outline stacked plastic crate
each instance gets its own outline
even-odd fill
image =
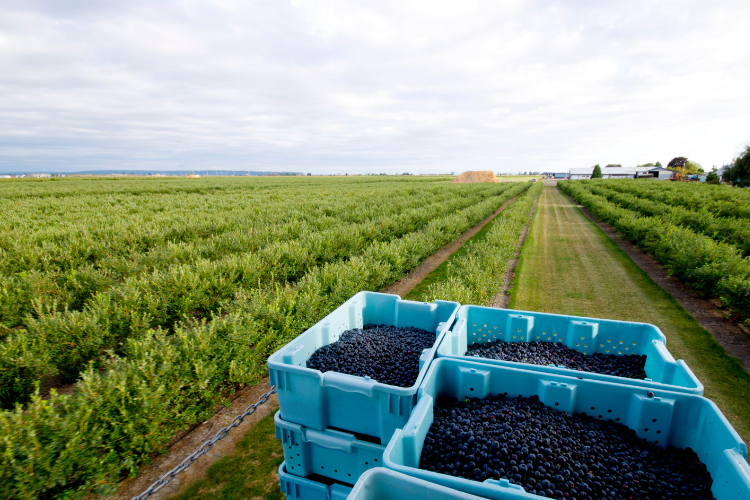
[[[360,293],[268,360],[272,379],[279,389],[280,412],[277,416],[277,435],[284,443],[285,462],[280,471],[281,485],[289,500],[454,498],[508,500],[541,498],[502,478],[480,482],[418,468],[420,457],[433,417],[433,405],[439,396],[460,399],[507,393],[526,397],[537,396],[544,405],[569,413],[584,413],[597,419],[617,421],[633,429],[638,436],[662,447],[693,448],[713,479],[712,494],[717,500],[750,499],[750,475],[746,446],[713,402],[702,397],[703,386],[683,361],[675,361],[666,348],[666,338],[657,327],[647,324],[470,306],[438,301],[434,304],[414,303],[383,294]],[[419,327],[436,331],[436,346],[423,354],[418,382],[411,388],[392,387],[369,380],[330,372],[323,374],[303,366],[314,350],[336,340],[342,331],[369,323]],[[559,343],[585,354],[646,354],[645,379],[641,380],[565,368],[472,357],[469,346],[499,340],[510,342],[542,341]],[[387,469],[367,470],[384,465]],[[359,479],[353,490],[349,486]]]
[[[271,356],[268,361],[271,383],[276,385],[280,409],[275,418],[276,435],[282,442],[285,461],[280,470],[282,489],[290,500],[302,499],[306,500],[344,498],[365,471],[382,465],[383,452],[393,433],[405,425],[416,402],[417,390],[428,369],[442,338],[453,323],[460,304],[444,301],[427,303],[402,300],[394,295],[361,291],[314,326]],[[383,384],[371,379],[333,372],[324,373],[306,367],[307,361],[315,350],[339,340],[342,332],[370,324],[419,328],[435,333],[435,344],[421,354],[419,375],[413,387],[404,388]]]
[[[419,463],[425,439],[433,420],[434,403],[438,397],[465,398],[483,398],[489,395],[508,394],[528,397],[537,396],[544,405],[568,413],[586,414],[597,419],[619,422],[634,430],[636,435],[661,447],[692,448],[707,467],[713,481],[711,492],[716,500],[750,499],[750,471],[745,444],[714,403],[702,397],[703,387],[684,362],[675,360],[666,349],[664,335],[654,325],[462,305],[453,328],[444,338],[438,349],[438,358],[431,366],[418,391],[418,402],[407,424],[394,435],[384,454],[385,467],[413,477],[485,498],[500,500],[518,497],[532,499],[543,497],[526,493],[521,487],[504,479],[479,482],[421,469]],[[570,369],[560,366],[546,366],[474,357],[467,353],[467,348],[474,343],[495,341],[526,342],[537,340],[560,343],[585,354],[600,353],[623,355],[631,353],[646,355],[646,380],[639,380]]]

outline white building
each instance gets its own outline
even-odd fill
[[[570,180],[586,179],[590,179],[593,173],[594,167],[587,168],[570,168]]]

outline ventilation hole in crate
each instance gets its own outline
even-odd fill
[[[497,329],[497,326],[495,326],[492,328]]]
[[[595,410],[595,407],[593,406],[589,408],[592,410]]]
[[[299,443],[296,443],[295,446],[299,446]]]
[[[483,337],[486,337],[488,335],[484,334],[483,333]]]
[[[629,347],[625,347],[625,350],[629,350]]]
[[[659,444],[659,440],[655,440],[654,442],[655,444]]]
[[[554,333],[554,336],[557,336],[557,333]]]
[[[618,354],[622,354],[622,351],[618,351]]]
[[[487,326],[485,323],[484,325],[485,329]]]
[[[369,462],[365,462],[365,465],[369,465]]]
[[[580,343],[576,343],[576,346],[580,346]]]
[[[297,455],[298,456],[300,456],[299,452]]]
[[[586,412],[582,412],[581,415],[586,416],[587,415]]]
[[[289,468],[294,469],[294,467],[292,466]]]
[[[636,342],[633,342],[634,347],[636,344]]]
[[[493,335],[493,338],[497,338],[497,336],[495,335]]]
[[[608,353],[611,351],[608,349],[606,349],[606,352]]]
[[[655,419],[652,419],[652,422],[657,422],[657,419],[653,418]]]
[[[648,432],[650,430],[648,428],[644,428],[644,432]]]
[[[346,474],[350,477],[351,477],[351,474]]]
[[[321,466],[321,469],[324,469],[324,466]]]
[[[554,404],[555,406],[559,406],[559,402],[555,402]]]
[[[476,322],[475,324],[474,322],[474,326],[477,326]]]
[[[378,460],[379,459],[375,458],[374,461],[377,462]]]
[[[473,332],[472,335],[476,336],[476,332]]]
[[[612,413],[612,410],[610,409],[608,409],[608,413]]]
[[[482,330],[483,329],[479,328],[478,331],[481,332]]]
[[[584,344],[584,347],[588,347],[588,345],[586,344]]]
[[[604,347],[604,344],[600,344],[601,347]]]
[[[588,352],[584,351],[583,354],[586,355],[587,353]]]
[[[598,418],[603,418],[603,416],[601,415],[599,415]]]
[[[542,334],[546,334],[546,331],[543,331]]]
[[[551,340],[551,337],[548,337],[548,340]]]
[[[505,394],[503,395],[506,395],[507,397],[508,393],[507,391],[503,393]]]
[[[470,391],[474,391],[474,388],[470,388]]]
[[[335,470],[333,471],[336,473],[339,471]]]
[[[611,339],[608,339],[607,342],[610,343],[611,343]]]
[[[520,328],[516,331],[521,332],[521,329]]]
[[[620,339],[619,344],[623,344],[623,341],[621,340]]]
[[[618,418],[615,419],[616,422],[619,422],[620,420],[619,416]]]
[[[515,335],[513,335],[513,338],[517,338],[517,336]]]

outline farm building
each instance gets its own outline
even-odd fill
[[[568,172],[557,172],[555,173],[554,174],[554,179],[561,180],[565,180],[569,179],[570,175],[570,173]]]
[[[594,169],[595,168],[591,167],[587,168],[570,168],[570,180],[585,179],[590,179]]]

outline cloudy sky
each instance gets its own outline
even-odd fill
[[[420,173],[489,169],[497,171],[557,170],[615,162],[628,166],[685,156],[708,167],[731,161],[750,136],[750,1],[423,1],[218,1],[3,0],[0,4],[0,171],[72,171],[88,169],[214,169],[291,170],[319,173],[413,172]]]

